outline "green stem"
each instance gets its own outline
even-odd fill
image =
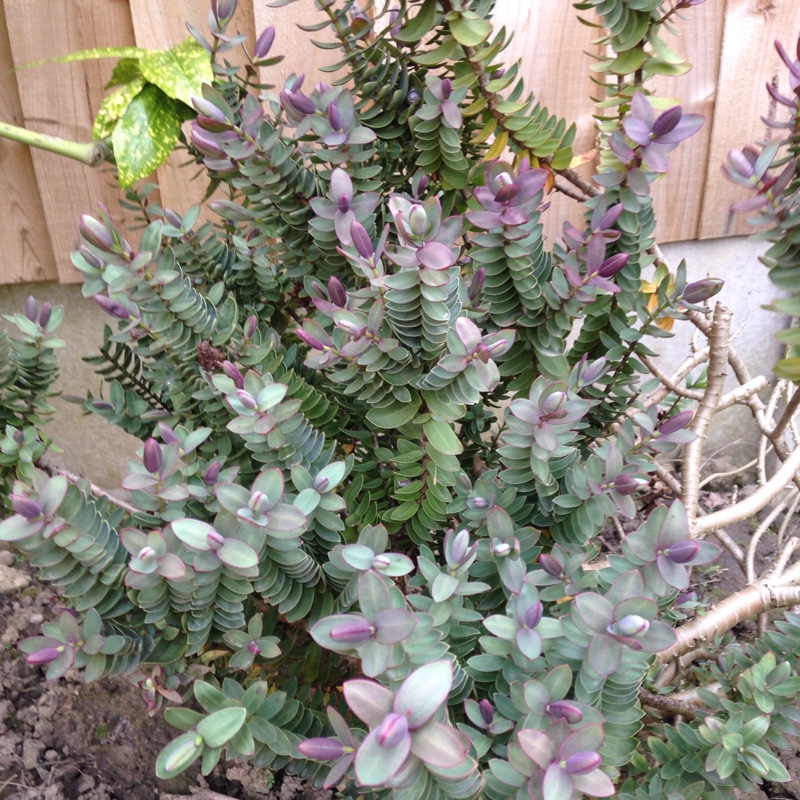
[[[111,147],[104,141],[83,143],[66,140],[56,137],[27,130],[27,129],[0,121],[0,138],[8,139],[74,159],[90,166],[95,167],[109,160],[112,154]]]

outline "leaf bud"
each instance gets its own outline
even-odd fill
[[[240,390],[244,388],[244,378],[241,372],[232,362],[225,360],[221,365],[224,374],[233,381],[236,387]]]
[[[543,552],[538,558],[538,562],[541,568],[549,575],[557,578],[561,578],[563,574],[563,569],[561,564],[552,556]]]
[[[490,345],[486,347],[486,352],[489,358],[494,358],[503,354],[508,349],[509,345],[508,339],[500,339],[494,342]]]
[[[697,601],[697,593],[694,591],[687,591],[677,596],[675,600],[675,606],[678,607],[686,604],[693,603]]]
[[[418,204],[414,204],[411,209],[408,216],[408,222],[411,232],[417,237],[424,236],[428,228],[428,222],[427,215],[423,206]]]
[[[560,700],[549,703],[545,709],[546,714],[553,720],[565,720],[568,724],[573,725],[580,723],[583,719],[583,714],[579,707],[574,703],[564,700]]]
[[[338,328],[353,337],[361,337],[365,331],[365,326],[357,324],[347,319],[338,319],[335,323]]]
[[[676,432],[688,425],[695,413],[690,410],[686,410],[668,419],[659,426],[657,431],[660,436],[666,436]]]
[[[564,391],[557,391],[550,394],[541,401],[540,402],[540,406],[543,411],[547,413],[553,413],[559,410],[568,397]]]
[[[538,601],[532,605],[525,611],[524,620],[525,628],[529,629],[533,629],[538,625],[542,618],[543,614],[543,607],[541,602]]]
[[[246,321],[244,334],[247,339],[251,339],[255,334],[257,330],[257,326],[258,320],[257,316],[253,313]]]
[[[650,625],[649,621],[639,615],[631,614],[624,617],[617,623],[617,629],[620,635],[628,637],[634,637],[646,633]]]
[[[603,278],[611,278],[623,269],[629,260],[629,253],[618,253],[605,260],[598,269],[598,275]]]
[[[345,752],[345,748],[343,744],[333,737],[318,737],[305,740],[298,745],[297,749],[307,758],[318,761],[331,761],[339,759]]]
[[[257,403],[254,397],[248,392],[244,389],[238,389],[237,392],[237,396],[241,404],[246,408],[251,410],[257,408]]]
[[[221,470],[221,462],[215,459],[207,468],[203,477],[204,483],[208,486],[212,486],[216,484]]]
[[[389,713],[380,724],[377,729],[377,741],[380,746],[387,749],[393,748],[402,742],[408,735],[408,719],[404,715],[396,713]]]
[[[489,501],[487,498],[480,496],[475,497],[471,498],[471,504],[474,509],[484,509],[489,507]]]
[[[270,504],[267,495],[260,491],[254,491],[250,497],[248,503],[248,507],[252,510],[253,514],[259,516],[265,513],[268,509]]]
[[[256,641],[251,641],[247,646],[247,651],[255,656],[259,655],[261,651]]]
[[[191,103],[197,111],[202,115],[217,123],[227,123],[225,113],[213,103],[201,97],[192,97]],[[181,229],[182,227],[182,221],[179,217],[175,220],[176,215],[171,210],[165,210],[165,215],[169,223],[175,227]],[[173,218],[169,218],[171,214]]]
[[[130,319],[132,315],[128,308],[118,301],[104,295],[94,295],[93,299],[101,309],[112,316],[125,320]]]
[[[388,556],[384,554],[379,555],[375,556],[372,562],[371,567],[379,571],[383,571],[387,569],[391,566],[391,561]]]
[[[511,553],[511,546],[508,542],[504,542],[495,538],[490,543],[490,552],[493,557],[498,558],[505,558]]]
[[[157,475],[163,463],[163,458],[161,448],[156,439],[149,437],[144,446],[143,462],[145,467],[150,474]]]
[[[39,518],[42,514],[42,508],[41,504],[22,495],[10,494],[11,506],[15,513],[29,520]]]
[[[571,775],[585,775],[598,768],[601,762],[601,757],[598,752],[588,751],[582,751],[571,754],[566,760],[564,764],[564,768],[567,773]]]
[[[329,636],[336,642],[347,644],[361,644],[371,639],[374,633],[374,629],[368,620],[361,618],[344,623],[332,629]]]
[[[42,307],[39,319],[39,324],[42,329],[45,329],[49,323],[52,311],[52,306],[49,302],[45,302]]]
[[[28,664],[33,665],[40,665],[49,663],[59,658],[64,651],[64,645],[57,647],[48,647],[38,651],[26,655],[25,659]]]
[[[674,543],[669,548],[664,550],[663,554],[671,561],[676,564],[685,564],[690,562],[697,554],[700,548],[699,542],[690,540]]]
[[[449,535],[451,544],[450,548],[450,562],[455,565],[459,565],[467,554],[469,547],[469,533],[466,529],[462,529],[453,536],[452,531]]]
[[[335,102],[332,102],[328,109],[328,120],[333,130],[337,132],[342,130],[342,119],[341,114]]]
[[[341,308],[345,308],[347,301],[347,294],[344,286],[340,280],[334,275],[329,278],[327,286],[330,299],[333,304]]]
[[[140,561],[147,562],[152,562],[153,560],[157,560],[157,555],[155,550],[151,547],[145,546],[138,553],[137,557]]]
[[[25,301],[24,310],[25,315],[29,321],[34,322],[37,320],[39,311],[38,307],[38,303],[33,296],[28,296]]]
[[[85,214],[80,216],[79,231],[84,240],[89,244],[100,250],[111,251],[114,245],[114,238],[103,223],[88,215]]]
[[[478,703],[481,716],[486,725],[491,725],[494,720],[494,710],[488,699],[483,699]]]
[[[441,81],[440,90],[442,101],[447,101],[450,97],[452,89],[452,81],[448,78],[446,78]]]
[[[214,530],[212,530],[207,535],[206,540],[211,550],[216,551],[222,548],[225,543],[225,538],[221,534]]]
[[[357,251],[362,258],[369,259],[373,256],[374,252],[372,241],[363,225],[357,220],[353,220],[350,229],[350,234],[354,245]]]
[[[330,479],[327,477],[323,477],[317,476],[314,481],[312,485],[315,491],[322,493],[326,492],[330,484]]]
[[[704,302],[719,293],[724,285],[724,281],[717,278],[707,278],[688,284],[683,293],[682,298],[686,303],[693,304]]]
[[[475,271],[472,281],[469,288],[468,296],[471,301],[476,301],[480,296],[485,280],[486,271],[485,267],[481,267]]]
[[[159,421],[157,428],[162,440],[165,444],[169,444],[180,441],[173,429],[165,423]]]
[[[613,486],[614,491],[621,495],[626,496],[634,494],[638,489],[647,484],[647,481],[640,479],[628,474],[620,474],[614,479]]]
[[[274,25],[270,25],[261,33],[256,42],[254,48],[254,57],[257,59],[265,59],[272,47],[275,37],[275,29]]]

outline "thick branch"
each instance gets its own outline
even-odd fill
[[[141,511],[123,500],[104,490],[88,480],[65,469],[40,460],[36,463],[38,467],[51,475],[61,475],[74,484],[89,483],[89,491],[92,496],[99,498],[105,498],[111,503],[123,509],[130,515],[135,515]]]
[[[96,167],[112,158],[112,151],[104,141],[83,143],[66,140],[60,138],[39,133],[4,122],[0,122],[0,138],[8,139],[74,159],[93,167]]]
[[[750,518],[759,512],[785,488],[787,484],[795,478],[800,468],[800,447],[795,449],[769,481],[750,496],[732,506],[725,508],[694,521],[692,531],[692,538],[700,538],[716,530]]]
[[[696,434],[696,439],[684,446],[682,481],[682,499],[691,520],[696,517],[700,491],[700,463],[702,450],[709,425],[722,395],[727,371],[728,351],[732,313],[728,308],[719,303],[715,307],[709,335],[709,358],[707,386],[691,424],[691,431]]]
[[[657,662],[664,664],[702,645],[717,636],[729,631],[736,625],[747,619],[772,609],[789,607],[800,603],[800,586],[792,585],[782,585],[775,581],[765,580],[746,587],[740,591],[726,598],[708,611],[704,616],[696,618],[676,629],[677,641],[673,646],[657,654]]]
[[[689,700],[679,699],[670,693],[665,695],[653,693],[641,687],[638,693],[640,702],[644,705],[674,715],[680,715],[689,719],[695,719],[697,712],[703,710],[703,707],[699,701],[693,702]]]

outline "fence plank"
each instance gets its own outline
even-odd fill
[[[130,0],[130,9],[137,46],[149,49],[165,49],[179,44],[189,36],[186,26],[187,21],[208,38],[207,16],[210,5],[208,0],[170,0],[169,4],[161,0]],[[162,205],[182,213],[192,206],[201,202],[208,183],[202,176],[196,180],[191,180],[200,168],[192,165],[185,166],[189,156],[183,147],[172,152],[167,161],[157,172]],[[230,31],[246,34],[252,47],[254,26],[252,2],[240,2],[236,14],[230,26]],[[244,59],[242,51],[238,49],[223,57],[233,63],[241,63]],[[208,211],[203,209],[203,219],[208,218]],[[186,123],[183,131],[188,131],[190,123]]]
[[[681,36],[666,34],[663,38],[668,45],[686,57],[693,66],[690,72],[678,78],[660,78],[652,82],[651,87],[657,96],[675,98],[686,112],[699,113],[706,117],[706,123],[697,134],[679,146],[670,157],[669,173],[656,182],[653,192],[657,220],[656,239],[660,242],[697,239],[699,231],[701,210],[707,175],[715,177],[714,192],[719,192],[722,179],[718,165],[709,165],[709,153],[718,85],[726,0],[703,3],[686,12],[684,20],[678,20],[675,25]]]
[[[87,48],[133,44],[133,33],[127,0],[6,0],[5,9],[14,63],[18,67],[34,59],[55,57]],[[50,64],[16,72],[26,128],[76,141],[90,141],[93,112],[99,107],[110,72],[110,61],[105,60],[66,64]],[[64,283],[80,282],[82,276],[70,265],[69,252],[76,244],[78,215],[82,212],[93,212],[99,199],[116,211],[119,193],[107,168],[98,170],[38,149],[32,149],[32,157],[45,217],[60,279]]]
[[[578,130],[574,146],[575,155],[594,147],[594,127],[592,97],[598,90],[590,78],[591,53],[598,53],[598,47],[591,42],[601,33],[597,29],[588,27],[578,22],[573,4],[560,0],[541,0],[535,3],[500,2],[495,8],[494,21],[496,29],[503,26],[515,36],[500,58],[508,65],[521,58],[520,74],[524,77],[526,87],[554,114],[577,123]],[[574,200],[560,193],[553,192],[550,197],[552,205],[542,217],[548,239],[559,238],[564,220],[579,223],[583,208]],[[588,169],[580,171],[587,177],[591,173]]]
[[[774,49],[773,42],[777,38],[782,40],[790,53],[794,50],[795,38],[800,28],[800,4],[793,0],[728,0],[724,30],[718,94],[710,147],[699,233],[701,239],[748,233],[752,230],[740,216],[735,217],[729,213],[730,204],[750,194],[720,176],[720,167],[729,149],[769,138],[771,133],[760,118],[771,113],[770,99],[765,89],[765,83],[777,79],[779,90],[788,95],[788,72]],[[777,107],[778,119],[786,119],[786,109]]]
[[[19,143],[0,139],[0,195],[4,199],[0,206],[0,229],[3,239],[2,249],[3,257],[0,261],[0,284],[57,280],[56,266],[43,213],[31,156],[28,147]],[[10,44],[3,4],[0,0],[0,103],[5,121],[18,126],[23,126],[23,114],[11,56]]]

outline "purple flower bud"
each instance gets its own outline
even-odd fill
[[[697,601],[697,593],[694,591],[687,591],[677,596],[675,600],[675,606],[681,606],[686,604],[693,603]]]
[[[571,775],[585,775],[598,768],[601,762],[601,757],[598,752],[588,751],[575,752],[567,758],[564,765],[565,771]]]
[[[440,88],[440,92],[442,101],[447,101],[450,97],[452,89],[452,81],[448,78],[446,78],[441,81]]]
[[[328,107],[328,119],[331,126],[334,131],[342,131],[342,119],[341,114],[335,102]]]
[[[241,404],[247,409],[251,410],[257,408],[257,403],[254,397],[250,393],[243,389],[239,389],[237,392],[237,396]]]
[[[296,747],[304,756],[310,759],[318,761],[333,761],[340,758],[345,752],[345,748],[343,744],[336,739],[331,737],[320,737],[305,740]]]
[[[156,552],[152,547],[146,546],[139,551],[137,558],[144,562],[152,561],[157,559]]]
[[[624,474],[620,474],[615,479],[613,483],[613,489],[619,494],[625,496],[634,494],[639,489],[648,482],[630,475]]]
[[[618,633],[623,636],[632,637],[646,633],[650,625],[649,621],[639,615],[631,614],[624,617],[617,624]]]
[[[546,714],[553,720],[564,720],[571,725],[579,724],[583,719],[583,714],[579,707],[570,701],[560,700],[548,704],[545,709]]]
[[[486,271],[484,267],[480,267],[475,273],[469,289],[468,296],[471,301],[476,301],[480,296],[485,280]]]
[[[469,533],[466,529],[462,529],[453,536],[450,551],[453,564],[458,565],[465,557],[469,548]]]
[[[256,315],[254,314],[247,319],[245,326],[245,331],[244,331],[246,339],[251,339],[255,334],[257,330],[258,319]]]
[[[15,513],[29,520],[35,519],[41,517],[42,513],[42,508],[41,504],[22,495],[12,494],[10,496],[11,506]]]
[[[347,644],[361,644],[371,639],[374,633],[374,629],[368,620],[361,618],[344,623],[332,629],[329,636],[336,642]]]
[[[25,659],[28,664],[35,665],[47,664],[59,658],[64,650],[64,646],[58,647],[48,647],[30,654],[27,654]]]
[[[240,370],[231,362],[226,360],[221,364],[223,373],[233,381],[237,389],[243,389],[244,385],[244,378]]]
[[[373,569],[380,571],[387,569],[391,566],[391,561],[388,556],[382,554],[374,557],[371,565]]]
[[[206,540],[211,550],[216,551],[222,548],[225,543],[225,538],[221,534],[214,530],[213,530],[206,535]]]
[[[25,315],[29,321],[34,322],[37,320],[39,312],[38,303],[33,296],[28,296],[25,302],[24,311]]]
[[[491,725],[494,720],[494,711],[490,702],[486,699],[482,699],[478,704],[482,719],[487,725]]]
[[[543,552],[538,558],[538,562],[541,568],[550,576],[558,578],[562,577],[563,573],[563,569],[560,563],[552,556]]]
[[[699,542],[695,541],[685,540],[674,544],[664,551],[664,555],[668,557],[674,564],[685,564],[691,561],[697,554],[700,548]]]
[[[565,392],[553,392],[547,396],[544,400],[540,402],[540,406],[543,411],[547,413],[552,413],[558,411],[566,400],[567,396]]]
[[[225,159],[227,155],[213,135],[200,129],[197,122],[193,122],[191,132],[191,140],[192,144],[201,154],[214,159]]]
[[[607,279],[612,277],[624,268],[628,261],[630,256],[628,253],[619,253],[610,257],[603,262],[598,270],[598,275],[603,278]]]
[[[212,486],[216,484],[221,470],[221,464],[218,460],[214,460],[207,468],[203,478],[204,481],[207,486]]]
[[[247,646],[247,650],[254,655],[259,655],[261,651],[259,647],[255,641],[251,641]]]
[[[327,477],[321,477],[317,476],[313,483],[313,487],[317,492],[322,493],[326,492],[330,484],[330,479]]]
[[[45,302],[42,307],[39,319],[39,324],[42,329],[46,328],[48,323],[49,323],[52,311],[52,306],[49,302]]]
[[[107,313],[120,319],[128,320],[132,316],[130,311],[121,303],[111,298],[104,295],[95,295],[93,298],[97,305]]]
[[[114,238],[103,223],[85,214],[80,217],[79,231],[84,240],[89,244],[100,250],[111,251],[114,245]]]
[[[192,104],[197,111],[203,116],[208,118],[216,123],[226,123],[227,121],[224,112],[211,102],[201,97],[192,97]],[[182,228],[182,220],[173,212],[169,210],[165,210],[165,215],[169,223],[175,227]]]
[[[687,426],[694,416],[694,412],[690,410],[686,410],[668,419],[658,427],[657,431],[660,436],[666,436],[676,432]]]
[[[353,220],[350,228],[350,232],[353,243],[357,251],[362,258],[369,259],[373,256],[374,252],[372,241],[363,225],[357,220]]]
[[[474,509],[486,509],[489,505],[489,500],[486,498],[481,496],[477,496],[472,498],[471,503]]]
[[[427,215],[423,206],[418,204],[414,204],[411,209],[408,216],[408,222],[410,230],[415,236],[420,237],[424,235],[428,228],[428,222]]]
[[[366,330],[365,326],[357,324],[347,319],[340,319],[335,322],[336,327],[344,331],[349,335],[355,337],[360,337]]]
[[[403,715],[395,713],[389,713],[380,724],[377,729],[377,741],[380,746],[389,749],[394,747],[401,743],[408,735],[408,719]]]
[[[328,281],[327,287],[330,299],[333,304],[341,308],[345,308],[347,301],[347,294],[343,284],[336,276],[331,276]]]
[[[162,440],[165,444],[169,444],[180,441],[173,429],[168,425],[162,422],[158,422],[157,428]]]
[[[543,607],[541,602],[538,601],[528,608],[525,613],[524,620],[525,628],[530,629],[534,629],[539,623],[542,618],[543,612]]]
[[[237,4],[237,0],[212,0],[212,12],[216,20],[220,26],[226,25],[232,18],[236,10]]]
[[[652,135],[656,138],[669,133],[678,125],[683,115],[683,111],[681,106],[675,106],[660,114],[655,120],[652,127]]]
[[[113,410],[114,407],[113,404],[107,401],[99,400],[92,400],[91,404],[94,409],[99,410]]]
[[[163,463],[163,457],[160,445],[155,438],[149,437],[144,446],[143,463],[148,472],[154,475],[157,475]]]
[[[685,289],[682,298],[686,303],[695,304],[703,302],[719,293],[723,287],[725,281],[715,278],[708,278],[688,284]]]
[[[313,349],[322,351],[326,348],[323,343],[318,339],[309,334],[301,328],[297,328],[295,333],[299,338]]]
[[[503,354],[509,348],[509,343],[507,339],[500,339],[485,348],[489,358],[494,358]]]
[[[271,50],[275,37],[275,29],[274,25],[271,25],[264,29],[264,30],[258,38],[254,47],[254,57],[259,60],[265,58]]]
[[[497,558],[504,558],[510,554],[511,550],[511,545],[507,542],[505,542],[495,539],[490,542],[490,551],[493,556]]]
[[[251,494],[248,503],[248,507],[252,510],[253,514],[258,516],[261,515],[267,511],[270,505],[269,498],[262,492],[256,491]]]

